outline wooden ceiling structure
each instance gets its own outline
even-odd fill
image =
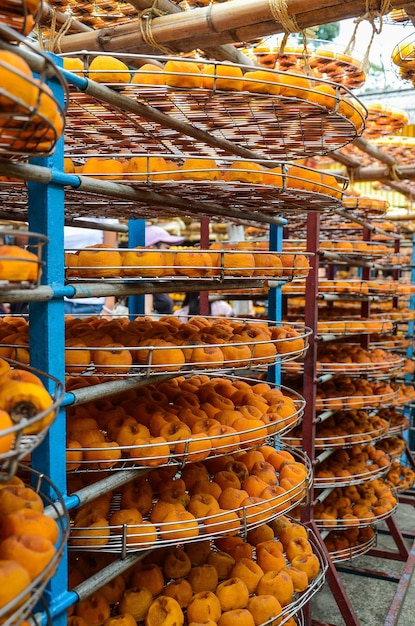
[[[251,65],[256,62],[245,56],[235,44],[254,41],[259,38],[276,34],[300,32],[311,27],[352,18],[369,20],[373,24],[393,9],[403,9],[415,27],[415,3],[402,0],[351,0],[314,0],[307,2],[303,0],[233,0],[186,10],[169,0],[128,0],[137,11],[137,17],[121,23],[94,29],[44,3],[42,23],[49,24],[52,18],[59,24],[64,24],[66,34],[59,38],[59,49],[55,52],[72,53],[82,50],[99,52],[150,55],[189,53],[197,49],[214,59]],[[330,153],[330,157],[344,167],[347,173],[352,172],[353,181],[379,181],[408,197],[414,196],[415,165],[401,165],[394,157],[379,149],[363,138],[357,138],[354,143],[357,148],[374,159],[373,165],[364,167],[359,160],[339,151]]]

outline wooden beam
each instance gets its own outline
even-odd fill
[[[160,45],[179,51],[187,52],[197,49],[213,48],[234,42],[250,41],[259,37],[285,32],[284,25],[278,20],[270,0],[231,0],[224,3],[214,4],[188,11],[181,11],[153,18],[151,25],[152,38]],[[61,52],[72,52],[81,50],[154,54],[159,50],[144,39],[139,26],[139,20],[132,20],[127,23],[83,34],[67,35],[61,39]],[[367,0],[314,0],[306,3],[302,0],[287,0],[284,21],[292,20],[292,27],[299,30],[323,23],[328,23],[364,15],[367,10]],[[370,0],[369,4],[372,11],[380,13],[383,0]],[[396,0],[393,8],[404,8],[413,4],[403,0]]]
[[[371,181],[375,181],[386,182],[390,181],[395,182],[392,178],[390,169],[389,167],[375,166],[371,166],[369,167],[363,167],[355,169],[353,173],[354,179],[356,182]],[[399,180],[415,180],[415,165],[407,165],[394,168],[394,173],[398,183]]]

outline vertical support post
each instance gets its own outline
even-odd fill
[[[309,213],[307,220],[307,251],[314,255],[306,282],[305,309],[305,325],[313,330],[309,338],[309,346],[304,361],[303,393],[306,403],[303,419],[302,434],[302,447],[313,464],[315,457],[315,432],[316,428],[315,415],[317,374],[316,370],[318,337],[317,333],[318,315],[318,293],[319,253],[320,215],[316,213]],[[310,521],[312,517],[312,511],[311,506],[303,507],[302,518],[305,523]],[[309,501],[314,502],[314,490],[312,485],[309,494]]]
[[[307,280],[306,285],[305,312],[305,324],[313,330],[309,338],[309,346],[304,361],[304,374],[303,393],[306,403],[303,419],[302,436],[302,446],[314,466],[315,456],[315,434],[316,424],[315,415],[317,374],[316,369],[318,336],[317,332],[318,314],[318,290],[320,217],[319,213],[309,213],[307,220],[307,251],[314,254],[313,260]],[[328,561],[327,579],[334,598],[340,610],[346,626],[359,626],[359,622],[336,570],[313,519],[314,489],[312,485],[309,492],[308,502],[302,509],[302,520],[308,527],[312,528],[326,554]],[[303,609],[305,624],[312,624],[311,613],[311,601]]]
[[[203,216],[200,220],[200,248],[206,250],[209,248],[209,218]],[[210,311],[209,302],[209,292],[205,291],[200,293],[199,304],[200,302],[200,314],[204,316],[208,316]]]
[[[369,300],[367,300],[362,302],[361,307],[361,318],[370,318],[370,304]],[[370,340],[370,335],[365,334],[361,336],[360,344],[362,348],[367,349],[369,348]],[[371,270],[367,267],[363,267],[361,273],[361,279],[364,281],[369,281]],[[365,227],[363,233],[363,237],[364,241],[371,242],[371,230]]]
[[[269,289],[268,298],[268,318],[274,321],[280,322],[282,319],[282,284]],[[283,233],[283,227],[272,224],[270,226],[270,231],[269,250],[278,252],[282,251]],[[280,384],[281,380],[281,365],[278,363],[268,368],[268,380],[277,384]]]
[[[49,242],[44,246],[43,255],[44,266],[41,279],[41,283],[57,288],[64,285],[64,188],[59,185],[28,182],[29,230],[47,235]],[[65,348],[64,305],[62,297],[46,302],[34,302],[29,304],[29,337],[31,365],[63,381],[65,377],[64,354]],[[66,495],[66,472],[64,460],[66,445],[66,426],[65,411],[61,410],[41,445],[32,454],[32,467],[50,478],[52,482],[62,494]],[[54,599],[67,592],[67,555],[66,550],[55,575],[51,580],[46,591],[50,599]],[[64,170],[64,142],[62,137],[57,143],[54,153],[50,158],[33,158],[32,163],[53,169]],[[61,84],[57,81],[50,81],[49,85],[58,101],[63,103],[64,94]],[[57,626],[66,624],[66,615],[62,614],[54,622]],[[61,65],[62,61],[54,58],[55,65]],[[51,384],[46,378],[46,386],[50,388]]]
[[[128,246],[131,248],[137,246],[145,246],[145,220],[128,220]],[[137,296],[130,296],[128,299],[128,307],[130,319],[132,319],[139,315],[143,315],[145,311],[145,295],[139,295]]]

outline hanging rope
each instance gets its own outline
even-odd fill
[[[369,69],[370,65],[369,57],[371,48],[375,35],[381,33],[383,25],[383,16],[390,12],[391,8],[391,4],[390,0],[382,0],[381,2],[380,11],[375,11],[370,9],[370,0],[366,0],[366,13],[354,21],[355,26],[350,40],[345,50],[345,54],[349,54],[353,52],[356,41],[356,37],[359,26],[365,20],[370,22],[372,26],[372,32],[369,43],[366,50],[362,64],[363,69],[366,73]],[[375,20],[379,18],[379,26],[376,25]]]
[[[355,175],[355,168],[353,167],[347,167],[346,170],[346,175],[349,180],[349,187],[351,187],[354,183]]]
[[[399,175],[399,165],[396,163],[389,165],[388,172],[388,174],[391,179],[396,182],[401,182],[402,178]]]
[[[66,34],[69,30],[72,22],[72,16],[68,15],[65,21],[62,25],[56,36],[54,43],[54,46],[52,50],[53,51],[57,53],[61,53],[62,52],[61,47],[61,43],[62,39]]]
[[[159,50],[165,54],[168,55],[176,54],[176,52],[170,48],[156,41],[152,32],[152,21],[154,17],[159,17],[168,14],[164,11],[160,10],[157,6],[158,0],[153,0],[152,6],[146,9],[139,14],[139,19],[140,33],[144,42],[150,47]]]
[[[287,0],[268,0],[270,11],[274,20],[282,25],[285,33],[279,48],[279,53],[282,54],[285,48],[289,34],[296,33],[301,30],[296,20],[295,15],[288,15]]]

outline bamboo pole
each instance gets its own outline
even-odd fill
[[[388,221],[415,221],[415,212],[410,212],[412,213],[408,213],[405,215],[397,215],[393,216],[393,215],[388,216]]]
[[[226,2],[153,18],[151,25],[152,39],[162,46],[172,48],[178,51],[191,51],[197,49],[211,48],[234,42],[248,41],[260,37],[284,32],[284,27],[275,17],[274,6],[270,0],[232,0]],[[154,54],[158,50],[145,41],[139,27],[139,19],[127,23],[83,34],[67,35],[61,39],[61,52],[72,52],[81,50]],[[294,18],[299,30],[321,24],[364,15],[367,9],[367,0],[353,0],[349,2],[342,0],[316,0],[306,3],[302,0],[286,0],[286,19]],[[382,7],[382,0],[370,0],[370,9],[379,13]],[[396,0],[393,8],[403,8],[412,4],[402,0]]]
[[[388,181],[392,181],[391,173],[389,167],[375,166],[371,166],[369,167],[361,167],[354,170],[353,174],[355,182],[372,181],[379,181],[388,183]],[[402,180],[415,180],[415,165],[402,165],[394,170],[395,178]]]
[[[398,162],[394,157],[388,154],[369,142],[369,141],[361,137],[359,137],[352,142],[358,149],[379,161],[387,165],[392,166],[396,166]]]
[[[220,61],[228,61],[239,64],[251,65],[255,64],[254,60],[243,54],[239,49],[229,43],[221,46],[205,48],[204,51],[208,56]],[[183,13],[184,10],[178,5],[169,0],[158,0],[157,5],[157,9],[169,15],[179,13]],[[149,9],[153,6],[153,0],[130,0],[130,4],[136,8],[140,12]]]

